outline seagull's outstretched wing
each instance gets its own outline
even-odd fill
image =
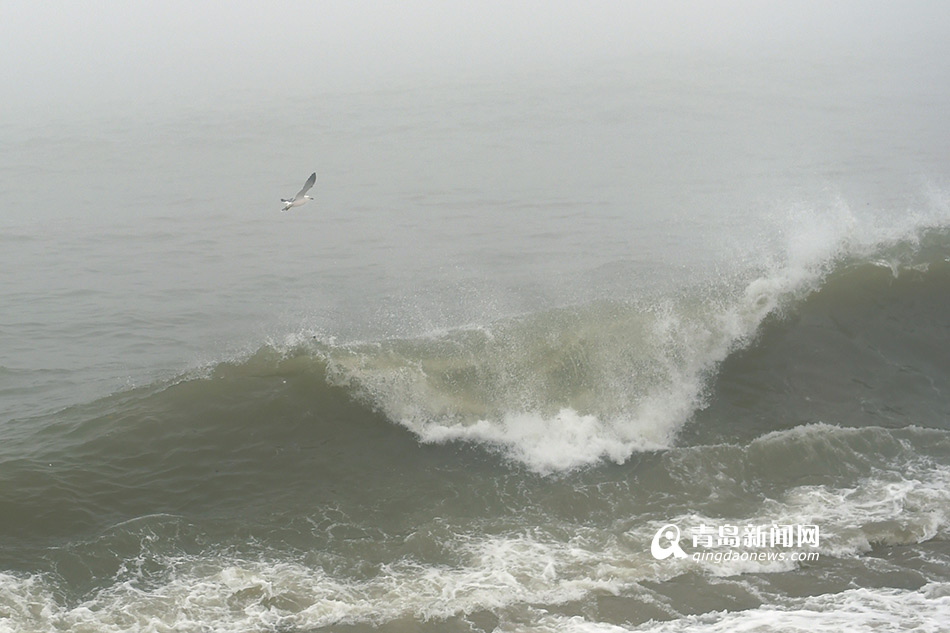
[[[302,189],[294,196],[293,200],[297,200],[301,198],[312,188],[315,183],[316,177],[315,171],[307,180],[304,185]]]

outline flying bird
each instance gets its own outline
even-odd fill
[[[301,190],[291,199],[281,199],[281,202],[285,204],[281,211],[284,211],[303,205],[309,200],[314,200],[311,196],[305,194],[312,188],[315,183],[316,177],[316,173],[312,173],[304,184]]]

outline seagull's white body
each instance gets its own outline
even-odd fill
[[[285,204],[281,211],[285,211],[302,205],[313,198],[305,194],[315,185],[316,175],[314,172],[308,179],[300,191],[291,199],[280,199]]]

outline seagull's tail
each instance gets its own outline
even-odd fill
[[[286,203],[290,203],[294,201],[287,199],[286,199],[281,199],[281,202]]]

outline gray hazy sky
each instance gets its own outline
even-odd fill
[[[914,2],[721,0],[716,2],[609,2],[521,1],[440,2],[417,0],[394,2],[195,1],[135,2],[18,2],[0,0],[0,95],[10,111],[32,111],[43,105],[94,104],[101,100],[131,104],[163,97],[209,99],[235,89],[282,91],[291,96],[324,87],[354,89],[428,75],[441,79],[459,74],[620,59],[655,52],[807,55],[810,59],[825,54],[907,54],[910,49],[946,54],[950,20],[950,3],[943,0]]]

